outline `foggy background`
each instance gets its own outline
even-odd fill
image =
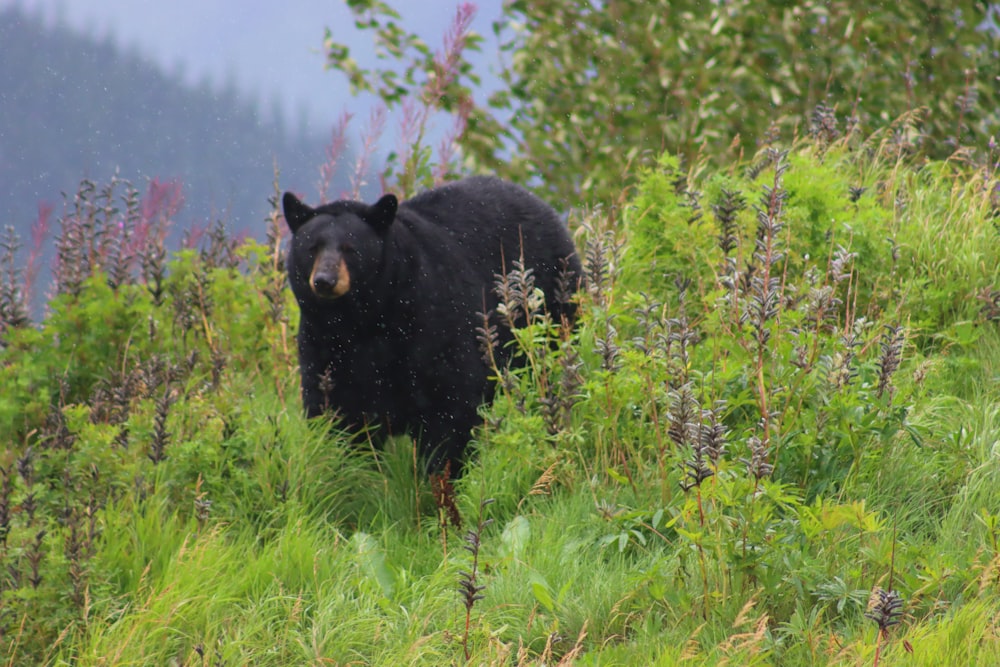
[[[191,0],[0,0],[0,192],[0,225],[14,225],[24,240],[42,202],[54,205],[56,218],[63,207],[63,192],[71,196],[82,177],[104,182],[117,170],[142,191],[152,177],[182,184],[185,202],[179,220],[204,225],[220,217],[232,229],[260,236],[267,211],[275,161],[281,171],[281,186],[314,196],[332,125],[345,110],[355,114],[347,136],[355,144],[373,100],[352,100],[344,76],[326,69],[322,44],[325,28],[330,28],[336,41],[346,43],[363,67],[375,64],[370,34],[357,32],[347,6],[336,0],[291,0],[279,3]],[[455,0],[425,0],[420,3],[397,2],[406,24],[436,51],[458,5]],[[480,0],[473,28],[486,39],[481,53],[471,55],[491,88],[487,69],[499,61],[491,24],[499,16],[501,0]],[[395,129],[390,118],[384,142],[392,140]],[[488,92],[478,91],[475,98],[482,104]]]

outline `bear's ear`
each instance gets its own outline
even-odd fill
[[[370,207],[368,211],[363,217],[377,232],[381,233],[388,229],[395,218],[398,206],[398,201],[395,195],[391,194],[386,194]]]
[[[299,200],[295,195],[290,192],[286,192],[283,196],[282,200],[284,217],[289,228],[293,234],[306,222],[314,216],[314,210]]]

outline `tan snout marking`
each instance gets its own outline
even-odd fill
[[[345,261],[341,259],[338,269],[338,279],[334,289],[334,296],[338,297],[342,296],[348,292],[350,288],[350,276],[348,268]]]
[[[322,293],[316,288],[315,277],[319,261],[315,262],[310,278],[310,286],[314,294],[322,298],[339,298],[348,292],[350,288],[350,274],[348,268],[344,259],[342,258],[338,266],[337,275],[337,280],[331,292],[327,293]]]

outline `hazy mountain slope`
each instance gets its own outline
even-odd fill
[[[266,210],[275,160],[283,172],[283,182],[300,186],[311,181],[323,154],[323,137],[294,136],[277,121],[263,120],[255,105],[233,88],[219,90],[204,84],[195,88],[131,52],[124,52],[108,40],[98,41],[57,26],[51,27],[15,8],[0,11],[0,178],[6,195],[0,205],[0,220],[25,232],[40,201],[59,204],[60,191],[73,191],[81,177],[106,179],[118,168],[139,187],[151,176],[182,180],[187,204],[180,219],[200,223],[223,216],[232,228],[254,232]]]

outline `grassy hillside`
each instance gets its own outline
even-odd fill
[[[863,140],[851,134],[831,144],[820,134],[786,152],[767,147],[751,160],[714,169],[682,169],[670,155],[642,173],[624,208],[577,212],[572,220],[588,275],[578,328],[565,331],[537,311],[517,338],[525,370],[498,369],[499,397],[485,412],[474,455],[462,480],[428,480],[415,468],[410,441],[399,437],[384,455],[350,447],[332,424],[304,421],[299,402],[293,333],[297,318],[280,269],[280,220],[273,214],[267,242],[233,242],[217,229],[200,250],[166,255],[154,224],[142,244],[121,238],[120,214],[96,208],[63,221],[58,289],[41,326],[9,326],[0,341],[0,649],[10,665],[576,664],[581,665],[1000,665],[1000,330],[1000,195],[996,173],[956,161],[923,163],[910,158],[904,131],[894,128]],[[0,272],[5,313],[16,312],[11,265]],[[509,308],[534,308],[511,295]]]

